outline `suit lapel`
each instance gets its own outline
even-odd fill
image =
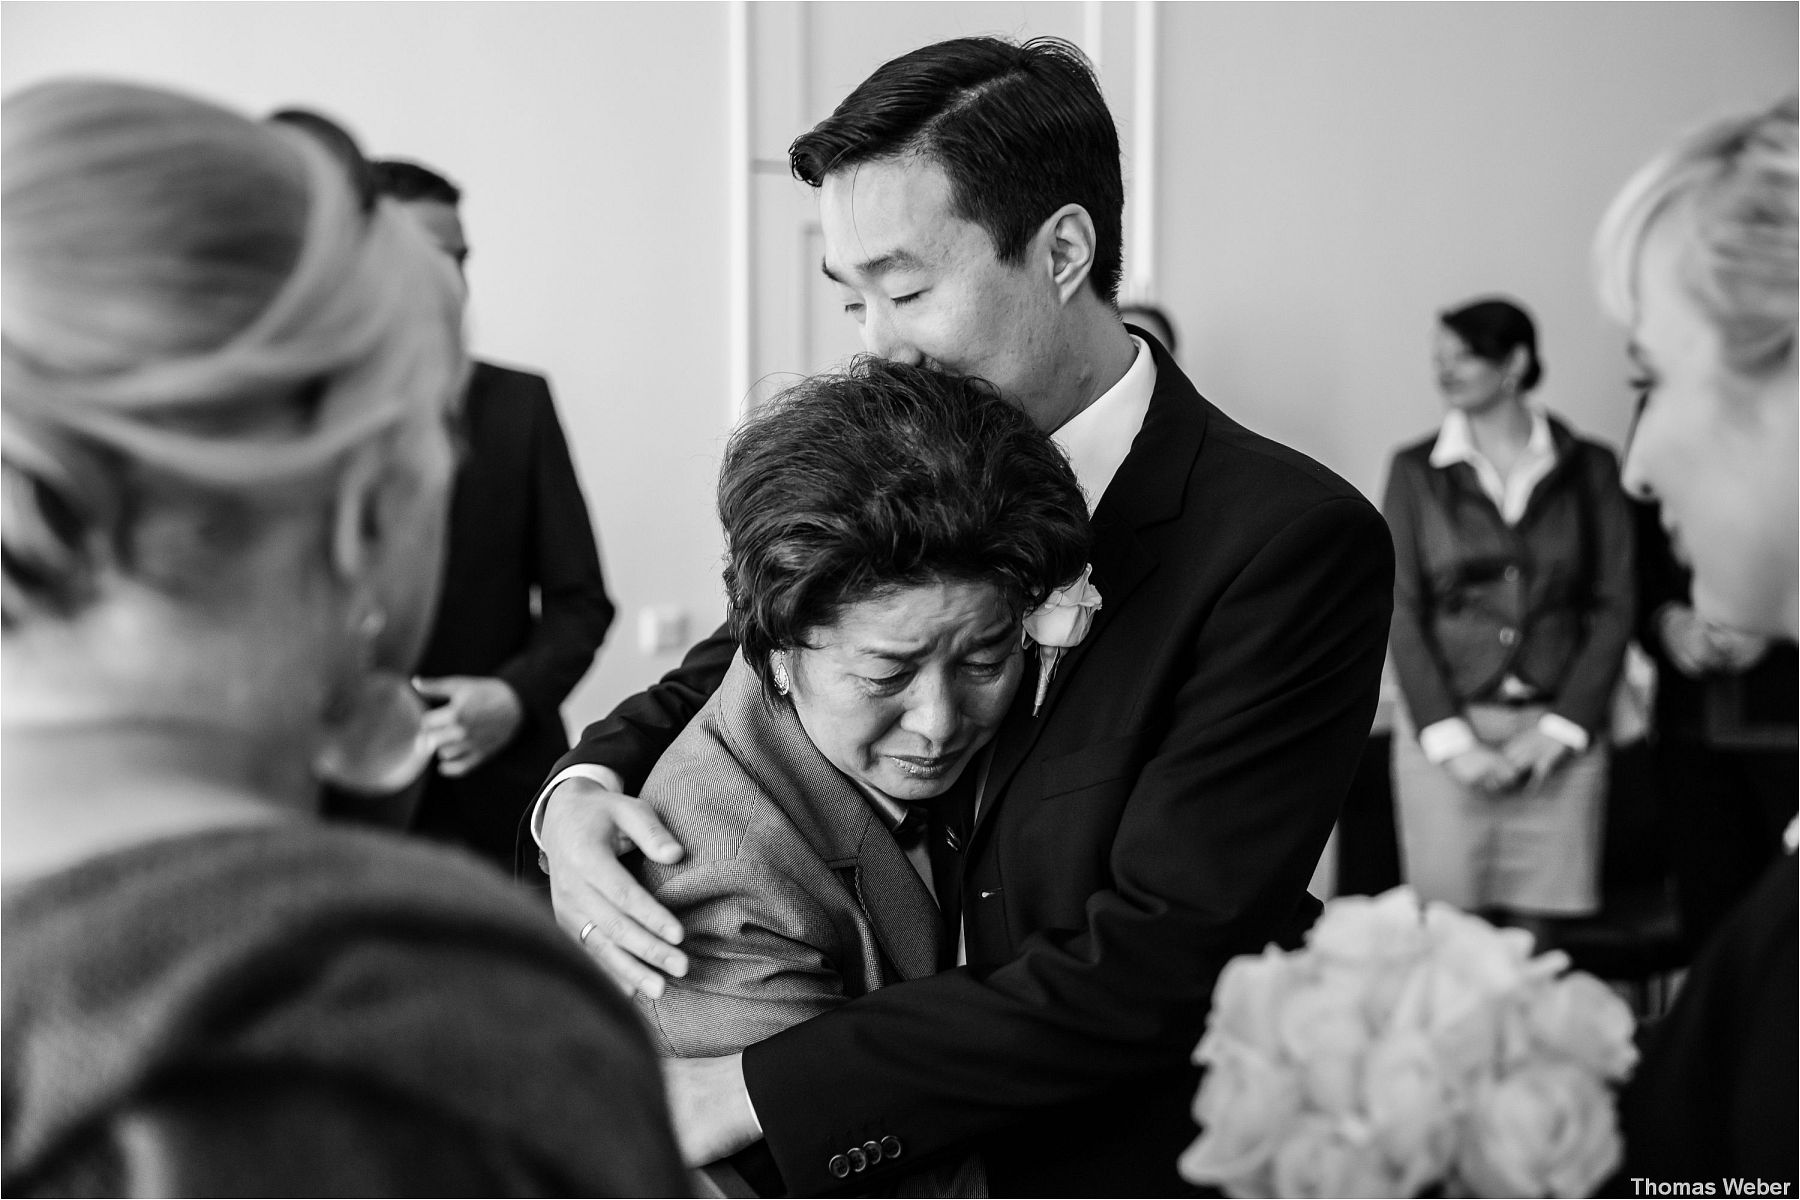
[[[1205,438],[1208,406],[1166,353],[1151,339],[1145,339],[1155,357],[1157,377],[1148,412],[1128,454],[1094,512],[1093,582],[1102,595],[1102,608],[1085,640],[1065,654],[1055,670],[1041,710],[1033,716],[1037,668],[1031,668],[996,739],[992,765],[977,813],[976,836],[987,825],[1020,767],[1026,761],[1095,644],[1117,626],[1127,601],[1158,563],[1138,531],[1180,515],[1191,468]],[[1090,689],[1073,703],[1092,703],[1096,693]]]
[[[849,874],[852,889],[884,953],[903,978],[916,978],[936,972],[942,930],[939,911],[929,891],[866,797],[816,749],[789,704],[766,700],[756,676],[740,654],[734,659],[722,685],[721,724],[738,759],[752,772],[758,784],[783,810],[816,854],[834,871]]]
[[[865,842],[855,861],[857,896],[883,950],[903,979],[921,978],[937,972],[944,928],[938,907],[908,859],[871,809]]]

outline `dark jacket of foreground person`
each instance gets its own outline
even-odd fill
[[[1790,852],[1769,869],[1697,956],[1672,1010],[1648,1028],[1641,1040],[1643,1058],[1621,1097],[1620,1114],[1626,1145],[1626,1163],[1604,1194],[1625,1196],[1649,1194],[1630,1183],[1635,1176],[1660,1182],[1709,1182],[1720,1196],[1726,1179],[1762,1180],[1781,1189],[1763,1195],[1794,1195],[1800,1170],[1800,912],[1800,874]]]
[[[511,885],[465,856],[373,834],[288,822],[149,842],[7,890],[4,899],[4,1192],[8,1195],[688,1195],[688,1185],[667,1126],[659,1070],[630,1003]]]

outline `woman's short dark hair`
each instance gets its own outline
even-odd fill
[[[1095,261],[1089,278],[1098,294],[1111,303],[1121,278],[1123,185],[1117,131],[1088,60],[1077,47],[1058,38],[1041,37],[1019,44],[993,37],[967,37],[940,42],[897,57],[879,67],[823,121],[793,142],[789,154],[793,176],[817,188],[835,170],[915,152],[940,165],[950,179],[953,212],[987,231],[1002,262],[1018,264],[1043,221],[1065,204],[1081,204],[1096,225]]]
[[[1020,615],[1081,572],[1092,541],[1084,496],[1062,451],[984,381],[861,356],[845,372],[808,378],[764,405],[731,437],[721,473],[717,502],[727,544],[726,584],[732,632],[768,690],[770,651],[804,644],[809,631],[833,624],[846,606],[898,589],[943,580],[994,583]]]
[[[1487,298],[1440,313],[1439,320],[1443,326],[1458,336],[1474,355],[1492,364],[1502,365],[1516,348],[1527,349],[1528,364],[1520,383],[1520,391],[1529,393],[1542,379],[1543,369],[1538,353],[1535,326],[1529,314],[1521,305],[1503,298]]]

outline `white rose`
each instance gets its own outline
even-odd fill
[[[1434,901],[1427,906],[1425,922],[1433,961],[1443,969],[1459,976],[1472,990],[1497,994],[1519,985],[1532,975],[1527,966],[1531,960],[1532,942],[1529,934],[1517,929],[1498,930],[1481,918]]]
[[[1376,1143],[1401,1172],[1397,1195],[1415,1195],[1428,1185],[1443,1179],[1456,1146],[1458,1096],[1442,1068],[1436,1048],[1428,1038],[1416,1032],[1398,1032],[1377,1040],[1366,1056],[1361,1084],[1362,1108]]]
[[[1501,1003],[1468,983],[1462,973],[1429,957],[1411,967],[1399,984],[1399,994],[1383,1030],[1394,1033],[1418,1033],[1430,1041],[1440,1071],[1454,1090],[1465,1090],[1478,1075],[1495,1071],[1499,1044]]]
[[[1401,886],[1375,897],[1345,896],[1329,901],[1307,936],[1308,947],[1327,959],[1339,962],[1384,962],[1415,957],[1425,944],[1419,900],[1409,887]]]
[[[1081,576],[1072,583],[1054,591],[1042,605],[1027,615],[1024,621],[1025,632],[1040,646],[1065,649],[1078,645],[1085,637],[1102,604],[1100,592],[1091,582],[1091,565],[1084,566]]]
[[[1299,1069],[1307,1098],[1313,1105],[1328,1112],[1348,1112],[1355,1108],[1362,1061],[1371,1033],[1357,993],[1323,977],[1300,987],[1282,1001],[1278,1021],[1284,1055]]]
[[[1193,1114],[1203,1131],[1178,1161],[1179,1170],[1190,1182],[1217,1184],[1251,1175],[1265,1165],[1276,1144],[1301,1109],[1301,1088],[1292,1072],[1272,1058],[1250,1047],[1222,1037],[1211,1039],[1209,1068],[1194,1101]]]
[[[1635,1023],[1629,1007],[1606,985],[1586,972],[1573,972],[1534,988],[1524,1008],[1524,1024],[1534,1041],[1550,1051],[1565,1056],[1608,1080],[1622,1080],[1634,1066],[1638,1057],[1633,1038]]]
[[[1271,1055],[1279,1050],[1276,1019],[1280,998],[1298,979],[1295,964],[1278,948],[1270,946],[1260,955],[1243,955],[1230,960],[1216,983],[1208,1030],[1219,1032]]]
[[[1610,1090],[1590,1073],[1570,1063],[1533,1063],[1476,1088],[1455,1165],[1464,1184],[1479,1196],[1587,1196],[1618,1166],[1621,1147]]]
[[[1285,1197],[1389,1197],[1401,1195],[1400,1180],[1371,1138],[1355,1136],[1352,1123],[1310,1114],[1299,1119],[1273,1156],[1273,1195]]]

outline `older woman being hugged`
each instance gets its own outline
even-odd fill
[[[1644,402],[1624,464],[1624,485],[1643,499],[1657,501],[1675,552],[1693,568],[1693,606],[1699,618],[1751,634],[1792,642],[1800,632],[1800,387],[1796,374],[1797,288],[1800,284],[1800,172],[1795,101],[1792,96],[1767,110],[1713,122],[1683,137],[1638,172],[1614,200],[1595,243],[1603,303],[1630,335],[1635,382]],[[1708,1186],[1717,1194],[1794,1195],[1800,1152],[1800,921],[1793,824],[1785,853],[1696,956],[1673,1010],[1646,1033],[1642,1062],[1622,1104],[1627,1160],[1616,1194],[1649,1194],[1628,1178]]]
[[[380,712],[405,712],[404,683],[434,605],[452,450],[448,421],[464,368],[455,280],[402,215],[354,197],[343,170],[312,138],[170,92],[113,83],[58,83],[31,88],[4,103],[4,267],[4,1190],[9,1194],[671,1194],[684,1188],[653,1059],[626,1002],[532,906],[475,861],[371,832],[327,829],[312,819],[320,773],[364,777],[382,765]]]
[[[815,377],[786,392],[734,434],[719,480],[731,625],[741,648],[721,687],[658,764],[643,793],[689,853],[678,865],[644,865],[646,885],[684,925],[691,970],[657,998],[638,997],[666,1053],[682,1057],[724,1056],[885,984],[930,974],[957,961],[957,850],[956,797],[977,784],[982,757],[1026,674],[1025,615],[1081,573],[1090,540],[1085,502],[1062,451],[982,382],[865,358],[845,374]],[[907,1178],[900,1195],[985,1195],[979,1164],[968,1160]],[[881,1156],[903,1156],[907,1148],[891,1135],[845,1151],[839,1173],[850,1177]],[[754,1186],[775,1187],[754,1149],[737,1161]]]

